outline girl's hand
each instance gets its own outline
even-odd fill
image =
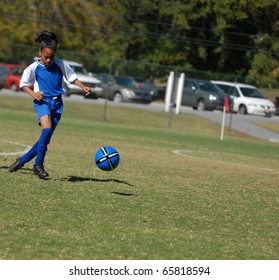
[[[44,96],[44,92],[41,91],[35,92],[33,90],[26,86],[27,87],[23,87],[23,91],[24,91],[29,94],[29,95],[33,97],[33,99],[37,100],[38,101],[42,100]]]
[[[91,88],[87,87],[84,87],[83,89],[85,93],[85,95],[89,95],[91,92]]]
[[[41,91],[37,91],[39,92],[34,92],[33,97],[35,100],[39,101],[43,99],[44,95],[45,94]]]
[[[85,93],[85,95],[89,95],[91,92],[91,88],[87,87],[88,86],[83,85],[82,81],[81,83],[78,79],[76,80],[75,80],[74,84],[80,87]]]

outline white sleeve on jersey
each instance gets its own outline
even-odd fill
[[[22,89],[24,87],[28,87],[32,84],[35,84],[35,70],[37,66],[37,62],[35,61],[25,69],[22,75],[20,82],[20,88]]]
[[[55,59],[55,61],[60,67],[62,71],[64,76],[70,83],[74,83],[76,79],[77,80],[78,79],[77,75],[74,71],[64,60],[60,59]]]

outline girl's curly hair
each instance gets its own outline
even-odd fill
[[[40,50],[43,50],[44,48],[48,48],[53,50],[56,51],[58,42],[58,38],[56,34],[52,32],[46,31],[46,30],[42,32],[35,38],[35,42],[39,42],[40,44]]]

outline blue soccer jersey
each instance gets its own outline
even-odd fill
[[[65,92],[63,80],[63,75],[70,83],[74,83],[77,79],[77,75],[69,65],[63,60],[56,58],[55,57],[51,64],[47,66],[47,67],[38,61],[35,61],[24,70],[20,83],[20,88],[21,88],[32,85],[34,86],[34,92],[40,91],[44,92],[44,97],[53,97],[61,95]]]

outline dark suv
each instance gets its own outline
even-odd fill
[[[194,79],[190,79],[186,78],[184,82],[184,86],[183,91],[182,100],[181,104],[185,106],[189,106],[194,109],[201,110],[216,110],[214,109],[222,110],[224,105],[225,94],[223,92],[220,88],[209,81],[203,80]]]
[[[6,67],[1,65],[0,66],[0,89],[1,89],[5,86],[8,73]]]
[[[276,96],[274,101],[275,107],[276,108],[275,115],[279,115],[279,96]]]

